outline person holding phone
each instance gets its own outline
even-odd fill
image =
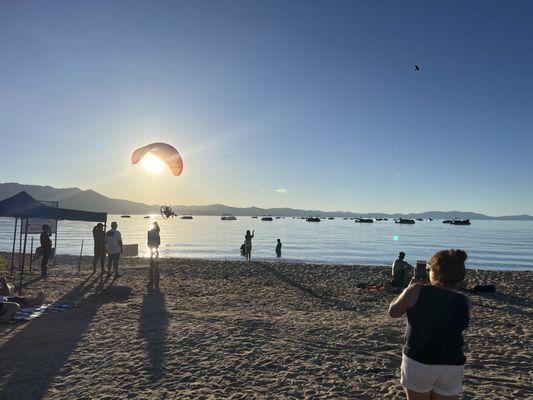
[[[253,230],[251,234],[249,229],[246,231],[245,240],[245,253],[246,261],[250,261],[251,260],[252,240],[254,236],[255,231]]]

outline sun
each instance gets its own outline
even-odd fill
[[[149,153],[142,159],[141,163],[144,168],[149,172],[153,174],[157,174],[163,171],[165,167],[165,164],[161,159],[154,155],[150,153]]]

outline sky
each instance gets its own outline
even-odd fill
[[[196,205],[220,203],[235,206],[283,207],[364,212],[418,212],[432,210],[476,211],[492,215],[533,214],[533,23],[533,2],[527,1],[284,1],[158,1],[24,2],[0,0],[0,132],[1,138],[0,181],[91,189],[111,197],[156,204],[164,203]],[[138,165],[129,165],[133,149],[155,141],[169,142],[179,150],[184,160],[184,173],[178,178],[165,171],[155,175]]]

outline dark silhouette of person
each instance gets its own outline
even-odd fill
[[[42,255],[41,266],[41,277],[47,277],[48,275],[47,264],[52,254],[52,247],[51,234],[52,234],[50,225],[44,224],[42,227],[42,231],[40,235],[40,242]]]
[[[93,228],[94,249],[93,266],[93,272],[96,272],[96,266],[99,262],[102,270],[103,270],[106,256],[105,238],[105,234],[104,227],[102,223],[97,223]]]
[[[160,228],[157,222],[155,220],[152,224],[151,228],[148,232],[148,246],[150,250],[151,254],[151,256],[155,256],[157,257],[159,256],[158,249],[161,243],[160,232]]]
[[[251,234],[249,229],[246,231],[245,240],[245,251],[246,261],[250,261],[251,260],[252,240],[254,236],[254,231],[253,230]]]
[[[243,243],[240,248],[241,256],[246,256],[246,247],[245,243]]]
[[[405,261],[404,262],[405,254],[402,250],[398,255],[398,258],[393,262],[392,269],[392,273],[393,279],[392,283],[391,283],[393,287],[402,288],[406,287],[406,278],[407,270],[411,270],[414,268],[410,264]]]
[[[281,253],[282,245],[281,241],[278,237],[275,250],[276,254],[277,257],[281,257]]]

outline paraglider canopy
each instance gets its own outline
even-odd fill
[[[164,162],[170,169],[174,176],[179,176],[183,170],[183,161],[178,151],[172,146],[166,143],[157,142],[138,148],[132,153],[131,162],[133,165],[139,162],[148,154],[152,154]]]

